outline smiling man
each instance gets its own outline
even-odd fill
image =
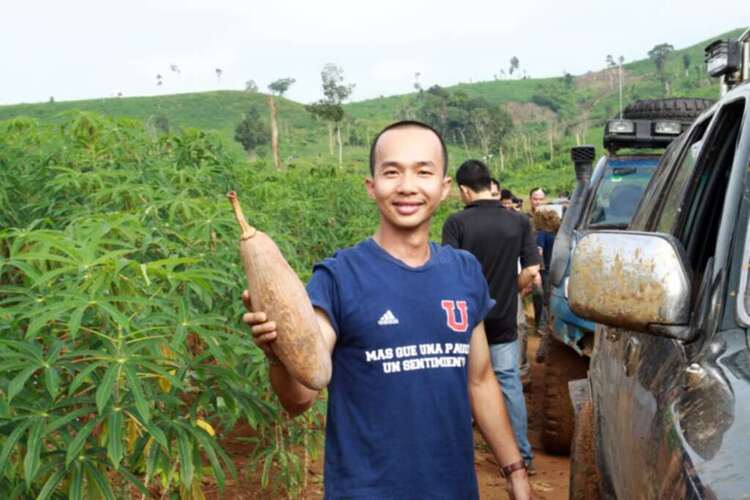
[[[306,289],[319,319],[320,333],[330,350],[332,373],[329,388],[325,459],[325,498],[384,499],[440,498],[461,500],[479,498],[474,465],[472,414],[507,478],[509,489],[516,499],[528,499],[530,491],[524,465],[516,446],[499,387],[493,373],[483,323],[484,315],[494,306],[479,263],[470,253],[429,242],[430,219],[450,189],[451,181],[447,174],[447,151],[439,133],[419,122],[399,122],[384,129],[372,143],[366,190],[379,208],[380,222],[374,236],[317,264]],[[254,340],[269,357],[271,383],[283,406],[294,415],[311,407],[318,394],[294,380],[272,352],[277,328],[262,312],[248,312],[243,320],[252,326]],[[250,301],[246,293],[242,295],[248,310]]]

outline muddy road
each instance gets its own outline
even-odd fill
[[[536,363],[535,358],[536,350],[539,344],[540,338],[533,336],[529,338],[528,353],[531,372],[531,385],[526,392],[527,409],[529,417],[529,438],[532,445],[535,457],[534,462],[538,474],[529,478],[534,498],[540,500],[568,500],[569,460],[568,456],[560,456],[548,455],[543,452],[540,440],[542,419],[543,371],[544,365]],[[480,490],[481,500],[503,500],[509,498],[505,490],[505,482],[498,474],[498,467],[488,447],[479,433],[476,433],[476,447],[475,462]]]

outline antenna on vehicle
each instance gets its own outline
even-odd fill
[[[619,111],[620,109],[619,115],[619,119],[622,120],[623,118],[623,67],[624,57],[620,56],[618,60],[619,64]]]

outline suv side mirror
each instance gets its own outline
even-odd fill
[[[610,326],[680,338],[689,337],[690,295],[690,279],[685,266],[681,244],[672,236],[663,234],[616,231],[601,231],[588,234],[579,240],[574,252],[569,284],[569,303],[573,312],[586,319]]]

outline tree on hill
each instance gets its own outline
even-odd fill
[[[269,133],[267,125],[262,122],[260,112],[256,106],[251,106],[243,116],[243,118],[235,128],[234,139],[241,144],[248,154],[253,154],[257,146],[269,143]]]
[[[163,82],[161,73],[156,75],[157,86],[162,86]]]
[[[274,81],[269,84],[268,88],[274,95],[283,96],[288,90],[296,81],[294,78],[282,78]]]
[[[513,75],[514,71],[518,70],[520,63],[519,59],[515,56],[513,56],[510,60],[510,65],[508,73],[511,77]]]
[[[253,79],[251,79],[245,82],[245,91],[250,92],[258,92],[258,87],[256,83]]]
[[[344,79],[343,69],[335,64],[329,63],[323,67],[321,72],[323,99],[306,106],[306,110],[315,116],[328,122],[329,126],[329,147],[332,153],[333,136],[334,128],[336,133],[336,139],[338,146],[338,158],[339,166],[342,166],[343,156],[343,148],[341,136],[341,123],[344,117],[344,110],[342,105],[345,100],[349,98],[353,91],[355,85],[350,83],[346,83]]]
[[[675,50],[671,44],[663,43],[655,46],[648,52],[648,56],[654,63],[656,67],[658,77],[664,86],[665,94],[668,95],[671,93],[669,79],[666,73],[666,64],[668,55]]]
[[[427,90],[419,94],[416,105],[416,118],[429,124],[441,133],[448,143],[462,145],[468,154],[468,146],[476,146],[481,149],[485,158],[489,158],[498,151],[505,137],[512,128],[512,119],[502,106],[491,104],[482,97],[470,97],[462,91],[452,92],[435,84]]]
[[[690,55],[686,52],[683,55],[682,59],[683,65],[685,72],[685,76],[688,77],[689,75],[689,69],[691,61]]]
[[[221,79],[223,72],[224,71],[220,68],[215,68],[215,73],[217,77],[217,81],[218,85],[220,85]]]
[[[270,83],[268,87],[272,94],[267,97],[269,111],[271,134],[271,143],[275,166],[278,169],[282,168],[279,149],[279,136],[274,95],[282,96],[296,80],[292,78],[281,78]]]

